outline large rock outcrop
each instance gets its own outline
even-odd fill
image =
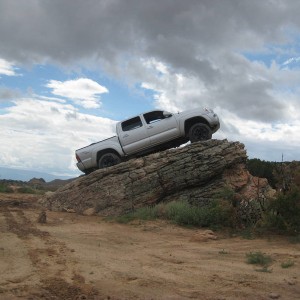
[[[86,176],[81,177],[64,186],[56,192],[41,199],[40,203],[48,209],[60,211],[92,212],[103,216],[123,214],[143,206],[156,204],[162,201],[186,200],[193,204],[204,205],[213,199],[222,189],[229,188],[233,190],[239,200],[255,198],[259,195],[265,194],[269,187],[266,179],[253,178],[246,169],[245,164],[247,157],[244,145],[238,142],[229,142],[225,140],[210,140],[203,142],[195,143],[179,148],[156,153],[140,158],[131,160],[109,168],[96,171]]]

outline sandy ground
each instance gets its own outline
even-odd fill
[[[47,224],[41,224],[37,222],[40,211],[35,205],[37,197],[14,194],[0,194],[0,299],[176,299],[300,299],[300,244],[293,244],[283,237],[269,237],[249,240],[238,237],[229,237],[224,233],[207,234],[205,230],[182,228],[163,221],[147,222],[136,222],[125,225],[106,221],[96,216],[82,216],[71,213],[47,212]],[[262,272],[260,267],[246,263],[246,253],[260,251],[270,255],[274,260],[267,272]],[[280,263],[292,260],[295,264],[289,268],[282,268]]]

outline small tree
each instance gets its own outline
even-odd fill
[[[268,208],[267,219],[269,226],[292,233],[300,234],[300,163],[298,162],[284,163],[282,162],[279,167],[275,169],[274,176],[276,177],[278,184],[277,183],[278,194],[277,198],[271,202]]]

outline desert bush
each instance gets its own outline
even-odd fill
[[[3,193],[13,193],[13,189],[5,184],[0,183],[0,192]]]
[[[179,225],[217,228],[222,227],[230,227],[235,229],[242,228],[251,234],[248,238],[253,238],[251,230],[262,233],[271,230],[281,230],[287,233],[292,233],[300,236],[300,190],[295,187],[291,190],[283,193],[279,193],[276,199],[270,200],[264,202],[264,207],[261,207],[261,203],[254,200],[250,202],[237,200],[235,192],[228,188],[223,189],[206,205],[199,206],[191,204],[187,201],[174,201],[167,203],[162,203],[149,207],[140,208],[129,214],[118,218],[118,222],[128,222],[134,219],[149,220],[159,218],[169,220]]]
[[[29,187],[21,187],[17,189],[17,192],[20,193],[31,194],[35,194],[36,192],[37,191]]]
[[[123,215],[117,217],[116,220],[117,222],[122,223],[127,223],[132,221],[136,219],[143,220],[153,220],[159,218],[159,215],[160,205],[156,205],[154,206],[150,206],[144,207],[137,209],[133,212]]]
[[[271,257],[271,256],[264,254],[260,251],[256,251],[258,252],[251,252],[246,254],[246,256],[247,260],[246,260],[248,264],[254,264],[262,266],[269,266],[272,262],[273,261]]]
[[[216,201],[213,201],[210,205],[202,207],[198,207],[190,204],[186,201],[174,201],[154,207],[156,213],[154,213],[152,208],[152,216],[154,216],[169,220],[179,225],[192,226],[199,226],[204,227],[216,225],[223,225],[225,219],[227,219],[226,212],[220,204]]]
[[[231,220],[231,207],[229,202],[221,200],[213,200],[209,205],[201,207],[196,206],[191,204],[186,201],[174,201],[167,203],[161,203],[154,206],[141,208],[129,214],[117,218],[117,221],[122,222],[122,223],[132,221],[133,219],[150,220],[158,218],[165,219],[169,220],[179,225],[190,226],[198,226],[202,227],[217,226],[227,226],[231,223],[227,220]]]
[[[297,244],[300,243],[300,234],[296,235],[294,235],[289,238],[289,242],[293,244]]]
[[[283,231],[294,234],[300,234],[300,189],[294,188],[286,193],[280,193],[277,198],[270,202],[269,206],[264,217],[265,219],[265,226],[269,228]]]
[[[262,178],[266,178],[271,186],[272,186],[274,189],[277,183],[277,179],[274,175],[274,171],[278,165],[280,163],[266,161],[255,158],[253,159],[248,159],[247,162],[247,168],[249,171],[251,175],[256,176]]]
[[[187,201],[176,201],[165,204],[165,210],[164,208],[165,214],[163,217],[172,221],[180,225],[198,225],[196,220],[199,213],[196,207],[192,207]]]
[[[115,221],[119,223],[126,224],[134,220],[134,218],[132,214],[124,214],[126,215],[117,216],[115,219],[111,217],[107,217],[106,220],[109,221],[115,220]]]
[[[294,261],[290,260],[287,261],[281,263],[281,265],[282,268],[289,268],[293,266],[294,265]]]
[[[273,271],[269,269],[269,267],[273,261],[273,260],[271,257],[271,256],[265,254],[259,251],[255,252],[251,252],[246,254],[247,262],[249,264],[259,265],[262,268],[256,269],[256,271],[261,272],[267,272],[269,273]]]
[[[144,207],[137,210],[132,214],[132,217],[135,219],[148,220],[152,220],[158,218],[158,205],[154,206],[146,207]]]

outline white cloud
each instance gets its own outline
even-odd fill
[[[120,0],[108,1],[102,0],[78,1],[66,0],[62,2],[33,0],[22,1],[2,0],[0,12],[0,56],[6,59],[0,61],[0,74],[15,75],[16,70],[10,61],[32,65],[38,63],[52,63],[72,70],[83,67],[89,70],[101,70],[101,75],[114,76],[135,86],[140,84],[154,95],[154,105],[172,111],[182,110],[198,106],[208,106],[217,110],[223,125],[217,136],[245,142],[253,155],[260,157],[261,153],[273,153],[273,149],[291,148],[292,158],[299,158],[299,152],[300,87],[299,52],[300,4],[299,0],[291,0],[287,3],[281,0],[263,1],[259,0],[245,1],[196,1],[166,0],[162,1]],[[47,132],[51,126],[67,126],[72,120],[81,126],[85,125],[79,116],[94,125],[93,116],[83,115],[65,103],[48,99],[48,107],[35,100],[30,104],[33,108],[23,107],[26,117],[22,117],[21,102],[9,111],[11,119],[6,121],[27,133],[30,127],[35,137],[36,131],[30,124],[36,119],[36,126],[45,126],[40,132]],[[108,92],[106,88],[89,79],[81,78],[77,80],[64,81],[50,80],[47,85],[57,97],[65,100],[70,99],[78,106],[89,108],[101,107],[101,95]],[[0,99],[11,99],[11,91],[3,88],[0,92]],[[56,125],[63,113],[67,122]],[[28,105],[30,99],[23,99]],[[250,59],[253,52],[255,59]],[[248,53],[245,57],[240,53]]]
[[[221,78],[218,85],[209,88],[197,77],[173,72],[170,68],[164,67],[164,74],[160,73],[159,81],[156,76],[151,77],[147,76],[148,81],[142,83],[142,88],[153,90],[157,107],[174,112],[196,107],[211,107],[217,112],[221,120],[221,129],[213,136],[217,138],[243,142],[249,150],[249,156],[262,158],[266,160],[277,160],[284,152],[289,159],[299,160],[300,146],[300,116],[297,92],[276,90],[264,94],[265,85],[268,86],[268,81],[275,78],[280,82],[279,68],[268,68],[255,63],[244,77],[242,65],[240,67],[240,72],[235,68],[236,75],[229,72],[227,78]],[[233,91],[236,84],[235,76],[240,77],[239,86],[243,80],[246,86],[239,91],[229,93],[226,87]],[[158,65],[152,60],[146,65],[149,70],[148,74],[159,72]],[[273,118],[273,122],[269,120]]]
[[[15,71],[16,69],[13,63],[12,63],[0,58],[0,74],[8,76],[15,76],[17,75]]]
[[[15,105],[8,108],[5,114],[0,115],[0,132],[1,140],[6,142],[0,142],[0,165],[4,166],[41,171],[52,173],[68,174],[79,175],[76,165],[74,151],[79,148],[114,135],[115,121],[104,118],[83,114],[71,105],[61,103],[42,100],[39,98],[24,98],[15,101]]]
[[[99,94],[100,95],[104,93],[108,93],[107,88],[90,79],[86,78],[78,78],[80,79],[73,80],[63,81],[65,82],[54,80],[50,80],[46,87],[51,88],[54,95],[64,97],[74,101],[76,104],[85,108],[99,108],[101,105]]]
[[[285,66],[285,65],[289,65],[291,64],[300,62],[300,57],[293,57],[291,58],[290,58],[284,62],[283,63],[282,65]]]
[[[268,161],[278,161],[281,159],[281,155],[284,154],[286,160],[299,160],[300,146],[299,142],[300,140],[300,121],[295,118],[291,118],[290,122],[280,122],[272,124],[267,122],[248,120],[244,120],[233,113],[219,107],[218,106],[215,110],[221,118],[221,129],[213,137],[223,139],[227,138],[232,141],[239,141],[245,144],[249,158],[259,158]]]

